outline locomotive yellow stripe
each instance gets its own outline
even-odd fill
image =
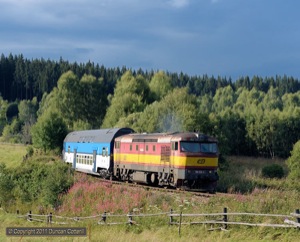
[[[170,156],[169,163],[175,167],[183,167],[187,166],[198,167],[217,167],[218,165],[218,158],[216,157],[213,158],[209,157],[194,157],[174,156]],[[127,154],[115,154],[114,159],[115,157],[115,162],[135,164],[140,164],[156,166],[162,166],[160,165],[167,163],[163,160],[161,160],[161,156],[153,155],[149,155]]]

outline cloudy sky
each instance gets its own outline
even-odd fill
[[[91,61],[107,67],[125,66],[135,70],[141,68],[145,70],[162,70],[172,72],[181,72],[191,75],[210,75],[236,78],[247,75],[251,77],[255,75],[264,76],[286,75],[300,78],[300,22],[299,17],[300,1],[292,0],[114,0],[0,0],[0,53],[17,55],[22,54],[28,59],[39,58],[57,60],[61,57],[71,62],[84,62]]]

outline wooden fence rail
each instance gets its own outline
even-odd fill
[[[18,218],[24,218],[31,222],[41,222],[49,224],[66,224],[75,223],[86,220],[97,220],[98,225],[111,225],[126,224],[133,225],[138,223],[133,218],[138,218],[163,217],[163,219],[168,218],[168,225],[175,225],[179,226],[179,235],[182,225],[195,225],[199,224],[222,225],[222,227],[209,229],[211,230],[220,229],[227,230],[229,225],[254,226],[258,226],[278,228],[296,228],[300,229],[300,214],[299,209],[296,209],[294,213],[290,213],[290,215],[274,214],[244,213],[234,212],[229,213],[225,207],[222,213],[217,213],[186,214],[175,212],[171,209],[170,212],[151,214],[140,214],[130,213],[121,215],[117,215],[104,212],[103,214],[85,217],[67,217],[50,214],[45,215],[32,214],[31,210],[25,215],[20,215],[17,210]],[[282,223],[252,222],[236,221],[232,218],[236,218],[237,216],[240,220],[246,217],[254,217],[275,218],[279,219],[283,218]],[[198,221],[194,220],[200,218],[203,220]],[[189,219],[189,221],[185,220]]]

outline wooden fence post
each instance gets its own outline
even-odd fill
[[[105,224],[106,222],[106,217],[107,219],[106,212],[104,212],[102,216],[102,220]]]
[[[297,223],[300,223],[300,219],[299,214],[300,216],[300,210],[298,209],[296,209],[295,212],[298,216],[296,219],[297,219]],[[298,229],[300,229],[299,227]]]
[[[226,206],[223,210],[224,215],[223,216],[223,222],[228,222],[227,210]],[[225,223],[223,226],[224,229],[227,229],[228,225]]]
[[[31,211],[29,211],[28,216],[28,220],[31,221],[32,221],[32,216]]]
[[[130,213],[129,211],[128,218],[129,216],[128,222],[131,226],[133,224],[132,219],[131,211]]]
[[[170,209],[170,214],[169,225],[172,225],[173,221],[173,219],[172,212],[173,214],[173,209]]]
[[[47,223],[50,223],[51,225],[52,221],[52,213],[50,211],[50,215],[49,213]]]
[[[182,215],[182,212],[180,212],[180,219],[178,231],[179,233],[179,237],[181,234],[180,235],[181,231]]]

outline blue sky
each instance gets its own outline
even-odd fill
[[[153,0],[51,0],[0,0],[0,52],[6,55],[10,53],[15,55],[22,54],[28,59],[39,58],[57,60],[61,57],[71,62],[84,62],[91,61],[107,67],[125,66],[134,70],[140,69],[147,70],[162,70],[172,72],[181,72],[191,75],[202,75],[230,77],[234,80],[241,76],[249,76],[258,75],[262,77],[280,75],[286,75],[300,78],[300,25],[299,17],[300,1],[292,0]]]

